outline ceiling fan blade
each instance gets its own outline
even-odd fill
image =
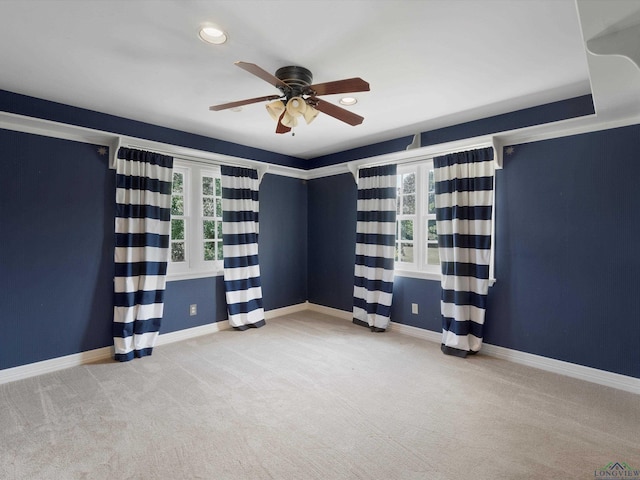
[[[218,111],[232,108],[246,105],[263,101],[275,100],[281,97],[278,95],[272,95],[268,96],[258,97],[254,98],[217,105],[209,107],[209,110]]]
[[[256,76],[264,80],[270,84],[276,87],[287,87],[288,85],[284,82],[275,76],[263,69],[257,65],[252,63],[237,61],[235,65]]]
[[[311,85],[307,88],[311,93],[313,95],[324,95],[348,93],[367,91],[371,90],[370,89],[369,83],[358,77],[353,78],[329,82]]]
[[[313,105],[317,110],[333,117],[350,125],[355,126],[361,124],[365,118],[347,110],[315,97],[310,97],[313,103]]]
[[[283,112],[280,116],[278,120],[275,134],[282,134],[287,133],[292,130],[291,129],[291,128],[284,125],[281,122],[286,112]]]

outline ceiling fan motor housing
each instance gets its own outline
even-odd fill
[[[282,87],[281,89],[286,97],[288,99],[306,94],[306,87],[312,84],[313,78],[311,71],[303,67],[297,66],[287,66],[278,69],[275,74],[277,78],[287,84],[288,88]]]

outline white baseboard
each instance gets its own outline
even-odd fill
[[[227,330],[232,328],[228,320],[224,320],[213,323],[163,334],[158,336],[155,346],[160,346],[218,332],[223,330]],[[307,302],[301,304],[265,311],[265,319],[267,320],[294,313],[297,313],[308,309]]]
[[[550,372],[633,393],[640,394],[640,379],[554,359],[484,343],[481,350],[482,354]],[[395,322],[391,322],[388,330],[441,344],[442,336],[441,332],[436,332]],[[351,312],[313,304],[309,304],[308,309],[347,320],[352,320]]]
[[[311,303],[307,303],[307,309],[313,311],[335,317],[350,321],[353,319],[353,315],[351,311],[346,311]]]
[[[436,332],[420,328],[410,326],[394,322],[390,322],[389,330],[414,337],[423,339],[428,341],[437,343],[441,343],[442,337],[441,332]]]
[[[513,362],[519,364],[571,377],[605,386],[630,392],[640,395],[640,379],[554,359],[489,344],[483,343],[480,353],[489,356]],[[431,341],[441,343],[442,337],[441,333],[391,322],[390,331],[396,332]]]
[[[231,328],[227,319],[226,320],[213,323],[162,334],[160,334],[157,339],[155,345],[156,347],[205,335],[214,333]]]
[[[114,358],[114,350],[111,346],[33,363],[0,370],[0,385],[6,383],[28,378],[94,362]],[[227,320],[158,335],[155,347],[214,333],[231,328]],[[309,309],[307,303],[271,310],[265,312],[265,318],[268,319]]]
[[[309,309],[309,305],[307,301],[299,304],[280,308],[267,311],[265,311],[265,319],[268,320],[289,314],[298,313]]]
[[[481,352],[486,355],[524,365],[633,393],[640,394],[640,379],[545,357],[484,343]],[[106,347],[6,369],[0,371],[0,385],[19,380],[97,361],[113,358],[113,347]],[[217,332],[231,328],[227,320],[159,335],[155,346],[160,346]],[[307,310],[321,313],[349,321],[353,320],[351,312],[306,302],[300,304],[272,310],[265,312],[265,319],[270,319]],[[441,333],[397,323],[392,321],[388,330],[433,342],[441,343]]]
[[[0,370],[0,385],[6,383],[28,378],[65,369],[114,357],[114,351],[113,347],[105,347],[88,351],[24,365]]]
[[[520,364],[586,381],[613,388],[637,394],[640,394],[640,379],[567,362],[489,344],[483,344],[481,352],[487,355]]]

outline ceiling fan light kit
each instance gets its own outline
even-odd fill
[[[266,109],[274,121],[278,121],[283,113],[285,112],[285,105],[280,99],[266,105]]]
[[[311,105],[307,104],[307,106],[306,110],[303,115],[305,120],[306,124],[310,124],[318,115],[319,111],[311,106]]]
[[[253,103],[264,101],[273,101],[265,106],[269,114],[277,122],[276,133],[287,133],[298,124],[298,117],[302,116],[307,124],[311,123],[317,116],[321,112],[353,126],[361,124],[364,118],[329,102],[318,98],[316,96],[360,92],[370,90],[369,84],[359,77],[312,85],[313,77],[311,71],[303,67],[297,66],[288,66],[280,68],[273,75],[255,64],[244,62],[236,62],[235,65],[264,80],[280,90],[281,95],[277,96],[272,95],[211,106],[209,110],[216,111],[234,108]],[[358,101],[348,96],[354,101],[344,105],[353,105]]]
[[[286,109],[288,114],[295,117],[299,116],[304,114],[307,106],[305,101],[300,97],[296,96],[289,99],[286,105]]]

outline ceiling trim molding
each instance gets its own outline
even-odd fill
[[[110,167],[114,168],[117,151],[120,146],[145,149],[200,163],[220,165],[224,164],[254,168],[259,171],[261,178],[265,173],[307,180],[347,173],[351,173],[357,178],[357,170],[362,167],[393,163],[408,163],[460,151],[491,146],[495,149],[496,168],[501,168],[503,148],[508,146],[622,127],[640,123],[640,114],[619,118],[611,118],[595,114],[497,133],[426,146],[359,159],[334,165],[307,170],[267,163],[254,160],[132,137],[58,122],[5,112],[0,112],[0,128],[10,130],[85,143],[108,146],[110,153]]]
[[[266,173],[305,179],[307,174],[304,170],[237,157],[143,139],[54,121],[21,115],[8,112],[0,112],[0,128],[25,133],[91,144],[109,146],[109,167],[115,170],[117,152],[120,146],[145,149],[192,161],[208,164],[222,164],[248,167],[257,169],[261,178]]]
[[[210,165],[226,165],[237,166],[257,169],[260,181],[266,173],[302,179],[306,178],[304,170],[237,157],[228,155],[168,144],[150,140],[139,139],[134,137],[120,136],[120,146],[147,150],[168,155],[185,160]]]
[[[0,128],[10,130],[42,136],[98,145],[108,146],[110,153],[110,167],[116,164],[114,160],[118,145],[119,137],[117,134],[59,122],[1,111],[0,114]]]

